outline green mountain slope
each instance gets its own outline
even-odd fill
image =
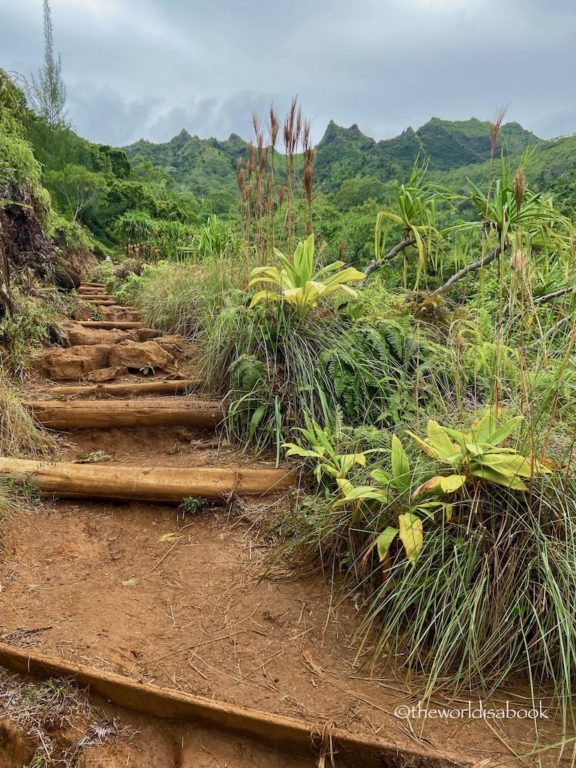
[[[316,148],[315,173],[317,188],[325,192],[336,192],[345,180],[359,176],[372,176],[383,182],[405,177],[418,157],[428,160],[431,171],[447,171],[484,162],[491,155],[490,124],[474,119],[463,121],[449,121],[433,118],[415,132],[411,127],[393,139],[377,141],[363,134],[356,124],[344,129],[331,121]],[[139,157],[167,171],[176,182],[185,186],[198,195],[205,196],[216,188],[231,190],[235,188],[236,165],[239,157],[247,156],[247,143],[237,135],[231,135],[228,140],[202,139],[182,131],[168,143],[156,144],[142,140],[125,149],[131,159]],[[529,146],[538,146],[543,142],[516,122],[502,125],[498,141],[498,149],[512,155],[523,151]]]
[[[131,159],[140,157],[167,171],[176,182],[185,186],[199,196],[205,196],[216,189],[235,189],[236,168],[238,158],[246,155],[247,143],[239,137],[233,134],[225,141],[210,139],[203,140],[183,130],[167,143],[155,144],[143,139],[125,149]]]

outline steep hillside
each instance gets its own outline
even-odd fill
[[[27,139],[24,124],[26,109],[23,97],[4,72],[0,69],[0,318],[12,309],[10,285],[12,271],[29,269],[44,277],[54,264],[54,250],[45,231],[50,207],[50,197],[42,184],[41,167]]]
[[[156,144],[143,139],[125,149],[131,160],[138,157],[166,170],[175,181],[187,187],[198,196],[205,196],[215,189],[235,189],[236,166],[238,158],[246,154],[247,143],[234,133],[225,142],[214,139],[203,140],[183,130],[168,143]]]

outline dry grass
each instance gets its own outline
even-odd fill
[[[122,729],[119,723],[111,720],[91,705],[85,692],[70,681],[51,679],[37,683],[31,683],[0,668],[0,706],[3,716],[11,722],[22,735],[37,748],[29,765],[45,768],[72,768],[79,765],[83,753],[90,747],[99,745],[119,735]]]
[[[17,389],[0,369],[0,454],[7,456],[46,456],[51,454],[57,449],[57,441],[51,434],[37,425],[33,418],[23,405],[20,393]]]

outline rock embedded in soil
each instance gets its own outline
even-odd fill
[[[71,319],[78,321],[86,321],[92,319],[92,309],[88,306],[84,304],[80,303],[76,303],[72,310],[70,314]]]
[[[162,332],[152,328],[140,328],[135,333],[136,337],[139,342],[143,342],[154,339],[157,339],[162,336]]]
[[[129,341],[112,346],[109,356],[109,366],[122,366],[132,370],[139,370],[151,367],[155,370],[164,370],[174,365],[175,361],[174,356],[162,348],[159,344],[154,341],[141,342],[141,343]]]
[[[156,339],[157,343],[165,350],[175,356],[184,352],[186,343],[185,339],[179,335],[166,335]]]
[[[65,349],[61,348],[52,348],[44,351],[37,356],[34,361],[34,368],[39,372],[45,375],[50,379],[56,381],[77,380],[83,378],[92,371],[108,367],[108,361],[110,353],[110,346],[102,344],[80,345]]]
[[[67,338],[70,346],[78,346],[98,344],[106,344],[110,345],[119,342],[127,340],[136,340],[135,335],[128,331],[108,329],[104,329],[86,328],[82,326],[72,325],[65,328]]]
[[[126,375],[128,374],[128,368],[119,366],[114,367],[109,367],[92,371],[88,374],[87,378],[89,382],[96,383],[108,382]]]

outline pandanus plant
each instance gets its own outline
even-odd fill
[[[262,301],[284,302],[294,308],[298,315],[305,316],[312,309],[317,306],[320,300],[338,293],[345,293],[355,298],[357,294],[348,283],[364,280],[365,274],[353,268],[347,266],[341,261],[336,261],[318,270],[315,258],[314,234],[310,236],[296,246],[292,259],[287,257],[277,249],[274,250],[280,266],[267,266],[255,268],[251,273],[250,285],[265,283],[275,286],[276,290],[261,290],[254,295],[251,303],[252,307]]]

